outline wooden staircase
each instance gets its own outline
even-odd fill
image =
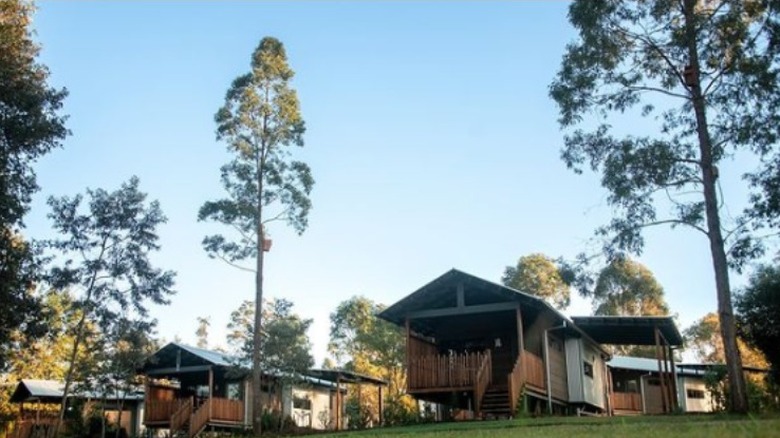
[[[483,397],[481,405],[481,411],[484,418],[508,418],[513,415],[512,408],[510,404],[510,397],[508,388],[504,386],[495,386],[495,385],[488,388]]]

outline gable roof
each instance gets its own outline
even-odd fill
[[[146,359],[143,364],[138,370],[141,373],[147,373],[151,371],[163,369],[176,369],[188,367],[202,367],[211,366],[227,368],[235,367],[241,365],[241,360],[226,353],[204,349],[176,342],[170,342]]]
[[[52,380],[22,379],[18,384],[9,401],[17,403],[31,401],[40,401],[46,403],[59,403],[63,397],[64,391],[64,382]],[[71,393],[69,397],[100,399],[113,400],[143,400],[143,393],[139,391],[133,391],[125,393],[124,391],[108,391],[104,392],[96,389],[92,390],[81,390],[77,389],[78,383],[74,383]]]
[[[376,316],[400,326],[405,325],[405,321],[408,314],[414,311],[446,307],[448,299],[452,299],[451,288],[460,283],[466,286],[471,286],[481,292],[483,296],[489,296],[498,302],[510,303],[515,302],[524,306],[551,313],[565,326],[566,331],[588,340],[598,347],[605,356],[609,354],[603,347],[578,327],[567,317],[542,298],[496,283],[478,277],[453,268],[392,305]]]
[[[400,326],[405,324],[406,315],[412,311],[442,307],[447,298],[447,287],[459,283],[475,286],[491,294],[498,300],[504,302],[516,302],[538,308],[547,308],[555,313],[562,319],[568,319],[545,301],[532,295],[495,283],[483,279],[453,268],[395,303],[378,314],[379,317]]]
[[[604,344],[623,345],[655,345],[655,329],[656,327],[671,346],[683,346],[683,339],[675,324],[672,316],[586,316],[584,317],[572,317],[572,321],[596,341]]]

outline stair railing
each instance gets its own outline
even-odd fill
[[[182,429],[191,416],[193,410],[194,402],[192,397],[190,397],[181,400],[179,405],[177,409],[171,414],[170,423],[170,430],[173,432]]]
[[[518,356],[511,372],[507,375],[508,391],[510,411],[513,416],[516,411],[518,400],[521,394],[523,386],[523,379],[524,377],[522,355],[518,353]]]
[[[204,429],[210,419],[210,410],[212,399],[208,398],[191,416],[189,427],[189,437],[193,438]]]
[[[492,359],[490,350],[487,350],[482,358],[481,362],[477,370],[474,382],[474,395],[475,411],[479,416],[481,413],[482,402],[485,393],[492,379]]]

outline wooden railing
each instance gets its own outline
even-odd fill
[[[615,392],[611,394],[612,400],[612,408],[615,410],[642,411],[642,407],[641,394],[637,393],[627,393]]]
[[[529,385],[536,387],[538,389],[545,390],[546,386],[545,381],[544,364],[541,358],[527,351],[523,351],[522,359],[523,365],[522,365],[525,382]]]
[[[194,405],[194,401],[192,397],[181,400],[179,407],[170,417],[170,424],[169,426],[171,431],[177,431],[181,429],[186,423],[190,418],[192,414]]]
[[[145,403],[144,414],[144,423],[159,422],[168,422],[174,412],[176,412],[180,407],[181,400],[160,400],[154,401],[150,400]]]
[[[513,416],[517,409],[517,403],[522,391],[524,374],[523,369],[524,362],[522,360],[522,355],[518,355],[518,356],[511,372],[508,374],[507,379],[510,409]]]
[[[492,380],[492,359],[490,350],[487,350],[477,371],[474,386],[474,390],[475,412],[480,413],[481,411],[482,400],[485,393]]]
[[[407,385],[409,390],[422,389],[472,389],[476,381],[477,372],[484,360],[486,353],[464,353],[466,354],[436,355],[426,355],[409,358]]]
[[[190,417],[189,432],[189,437],[192,438],[196,436],[209,422],[209,415],[210,411],[211,403],[213,399],[209,398],[199,407],[195,411]]]
[[[213,398],[211,408],[211,420],[230,422],[244,422],[244,405],[242,401],[222,398]]]

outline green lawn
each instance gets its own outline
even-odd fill
[[[654,416],[599,418],[555,417],[546,418],[435,424],[369,430],[360,432],[347,432],[317,436],[331,438],[341,437],[348,438],[360,438],[364,437],[385,438],[395,437],[450,438],[486,437],[493,438],[551,437],[562,438],[597,437],[702,437],[710,438],[727,437],[780,437],[780,417],[736,417],[705,415],[696,416]]]

